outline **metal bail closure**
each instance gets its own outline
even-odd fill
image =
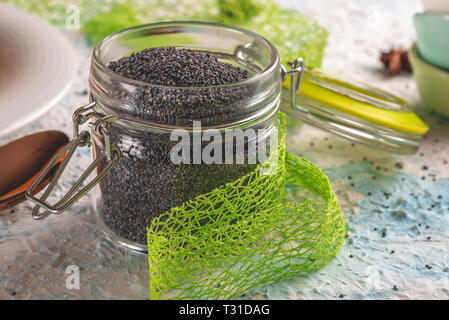
[[[74,127],[74,139],[69,142],[65,147],[56,154],[46,166],[42,172],[27,190],[25,194],[27,199],[35,203],[32,214],[34,219],[39,220],[46,218],[51,214],[60,214],[70,207],[98,183],[102,180],[117,162],[120,156],[119,148],[111,147],[107,129],[110,121],[116,118],[108,116],[99,119],[94,124],[94,133],[103,139],[105,145],[102,152],[98,155],[81,176],[64,196],[56,203],[51,205],[45,201],[56,186],[64,170],[78,147],[86,146],[90,146],[90,135],[88,131],[83,131],[78,134],[79,125],[84,123],[94,115],[99,115],[94,112],[83,114],[91,110],[95,105],[95,101],[76,110],[73,117]],[[40,198],[34,196],[37,187],[58,160],[64,158],[51,181]],[[101,162],[106,160],[107,164],[100,173],[85,186],[78,191],[80,187]],[[39,212],[42,207],[45,211]]]
[[[305,68],[304,60],[299,57],[293,63],[288,63],[291,68],[288,70],[281,64],[282,81],[286,80],[287,76],[290,76],[290,106],[291,108],[300,112],[307,112],[307,110],[303,109],[296,104],[296,94],[299,90],[302,81]]]

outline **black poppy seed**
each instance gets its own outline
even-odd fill
[[[10,288],[7,290],[10,295],[12,296],[16,296],[17,292],[13,289]]]
[[[428,170],[428,166],[424,165],[423,167],[422,165],[422,170]]]
[[[392,291],[398,291],[398,289],[396,285],[394,285],[392,289],[394,290]]]
[[[431,268],[433,267],[428,264],[425,265],[426,269],[430,269],[428,270],[433,269]]]
[[[391,250],[390,253],[390,254],[394,254],[395,252],[395,250]]]
[[[344,294],[341,294],[337,297],[342,298],[346,297],[345,296]]]
[[[399,169],[403,169],[403,164],[399,162],[397,162],[396,164],[395,162],[395,167]]]

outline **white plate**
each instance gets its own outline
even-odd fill
[[[6,134],[26,124],[40,116],[51,108],[57,102],[61,99],[68,90],[76,74],[78,59],[70,42],[63,34],[43,20],[16,8],[8,4],[0,3],[0,135]]]

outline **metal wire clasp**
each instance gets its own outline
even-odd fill
[[[108,131],[109,123],[116,118],[109,116],[103,117],[94,122],[94,134],[98,135],[104,142],[104,147],[102,152],[98,155],[81,176],[70,189],[58,202],[53,205],[48,204],[46,200],[55,187],[63,172],[75,151],[78,147],[86,146],[90,146],[90,134],[87,130],[79,132],[79,126],[87,121],[94,116],[100,116],[92,110],[97,103],[93,102],[77,109],[73,115],[74,131],[74,138],[61,150],[51,159],[42,172],[27,190],[25,194],[27,199],[35,203],[32,214],[34,219],[39,220],[46,218],[51,214],[59,214],[66,210],[70,207],[105,177],[105,176],[117,162],[120,156],[119,148],[111,147]],[[40,198],[34,196],[37,187],[61,157],[65,157],[43,194]],[[106,164],[100,173],[85,186],[78,191],[78,190],[84,182],[103,160],[106,160]],[[39,212],[42,207],[45,211]]]
[[[299,111],[308,112],[301,108],[296,105],[296,93],[298,93],[302,80],[305,69],[305,64],[303,58],[296,58],[293,62],[287,64],[291,67],[288,71],[282,64],[281,66],[282,82],[290,75],[290,103],[292,108]]]

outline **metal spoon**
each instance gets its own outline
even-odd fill
[[[0,147],[0,210],[11,207],[25,200],[25,191],[38,176],[45,166],[56,153],[69,142],[68,136],[61,132],[57,131],[44,131],[18,139]],[[55,172],[64,158],[64,156],[58,160],[38,187],[36,193],[44,188],[49,183]]]

